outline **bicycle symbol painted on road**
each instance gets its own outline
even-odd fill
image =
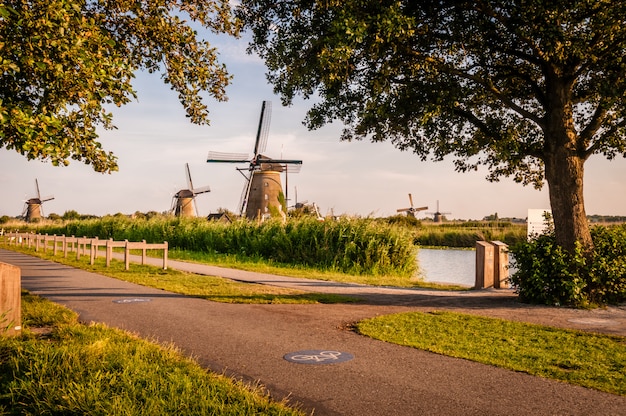
[[[333,364],[348,361],[354,358],[354,355],[348,353],[330,350],[307,350],[303,351],[293,352],[285,355],[284,359],[291,362],[306,364]]]
[[[134,303],[149,302],[152,300],[148,298],[126,298],[128,299],[123,299],[113,300],[113,303],[123,304]]]

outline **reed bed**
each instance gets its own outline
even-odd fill
[[[461,248],[471,248],[475,247],[477,241],[501,241],[509,245],[513,245],[519,242],[526,241],[526,224],[514,224],[506,222],[500,223],[486,223],[469,222],[465,223],[456,223],[432,225],[425,225],[415,228],[414,232],[415,238],[415,243],[424,246],[452,247]]]
[[[319,269],[359,275],[375,275],[413,276],[417,269],[414,237],[411,231],[402,227],[386,224],[370,219],[356,219],[344,218],[337,221],[320,222],[313,218],[290,219],[284,223],[280,221],[267,221],[261,224],[241,219],[229,224],[207,221],[202,218],[179,218],[163,217],[148,219],[131,219],[119,216],[88,220],[72,221],[61,224],[37,224],[37,232],[51,234],[96,237],[103,239],[138,241],[145,240],[149,243],[159,243],[167,240],[170,249],[214,254],[235,255],[244,258],[260,258],[282,264],[312,267]]]

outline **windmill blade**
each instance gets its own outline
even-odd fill
[[[269,132],[269,128],[271,111],[271,101],[263,101],[257,134],[255,142],[254,153],[254,157],[255,157],[266,150],[268,136]]]
[[[412,194],[410,193],[408,194],[411,208],[414,206],[412,196]]]
[[[413,209],[411,208],[403,208],[401,209],[397,209],[397,212],[405,212],[410,211]]]
[[[190,190],[193,192],[193,186],[190,171],[189,165],[190,164],[186,163],[186,176],[188,188]]]
[[[426,206],[422,207],[412,209],[415,211],[423,211],[428,209],[428,207]]]
[[[55,199],[54,196],[45,196],[47,197],[40,198],[40,202],[45,202]]]
[[[252,179],[251,175],[250,177],[246,177],[246,182],[243,188],[239,203],[240,210],[240,214],[242,217],[245,213],[245,211],[248,202]]]
[[[249,154],[243,153],[232,153],[224,152],[210,151],[207,158],[207,162],[216,163],[250,163],[251,161]]]
[[[298,165],[302,165],[302,160],[284,159],[274,159],[266,158],[259,161],[262,163],[276,163],[285,164]]]
[[[195,199],[195,193],[194,196],[192,198],[192,202],[194,206],[196,214],[196,218],[197,217],[201,216],[199,214],[198,205]]]
[[[197,195],[211,191],[209,186],[206,186],[195,189],[191,189],[191,193],[192,192],[194,196]]]
[[[300,164],[285,164],[283,167],[283,171],[287,172],[288,173],[298,173],[301,171],[302,165]]]
[[[37,198],[40,199],[41,199],[40,195],[40,191],[38,183],[38,181],[39,180],[35,179],[36,187]]]
[[[172,198],[171,206],[169,211],[171,215],[175,214],[177,203],[178,198],[177,195],[174,195]]]

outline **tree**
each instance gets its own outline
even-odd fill
[[[200,93],[206,92],[217,100],[225,100],[224,88],[231,80],[223,64],[218,63],[216,50],[207,42],[199,39],[192,25],[218,33],[238,35],[238,28],[227,0],[150,0],[138,1],[116,0],[3,0],[0,4],[0,148],[14,149],[28,158],[51,161],[52,165],[68,165],[71,158],[92,165],[97,172],[110,172],[118,169],[115,156],[104,150],[98,140],[97,127],[113,128],[112,115],[107,109],[110,105],[121,106],[136,97],[131,82],[136,71],[161,72],[163,80],[176,90],[190,120],[199,124],[208,122],[208,112]]]
[[[584,163],[591,155],[600,154],[610,159],[626,152],[625,128],[626,118],[626,2],[605,0],[416,1],[406,0],[349,0],[335,1],[295,0],[289,1],[243,0],[239,12],[253,35],[249,50],[260,54],[269,68],[268,78],[286,105],[297,95],[317,98],[304,123],[314,129],[334,120],[345,122],[344,140],[369,138],[373,141],[389,140],[401,150],[411,150],[423,159],[441,160],[448,155],[454,156],[456,170],[463,172],[486,165],[490,182],[507,175],[520,183],[540,188],[547,181],[557,242],[572,253],[578,243],[589,253],[593,246],[586,217],[583,196]]]

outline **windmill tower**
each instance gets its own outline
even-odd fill
[[[191,217],[198,216],[197,206],[195,202],[195,197],[200,194],[210,192],[209,186],[194,188],[192,181],[188,162],[186,163],[185,168],[187,183],[187,188],[180,190],[174,195],[171,210],[177,217]]]
[[[429,213],[427,214],[433,215],[433,222],[436,223],[441,223],[445,219],[445,215],[449,215],[452,213],[448,212],[440,212],[439,207],[439,200],[437,200],[437,211],[433,213]]]
[[[415,213],[421,211],[428,209],[428,206],[415,208],[413,202],[412,195],[410,192],[408,195],[410,204],[410,208],[405,208],[397,209],[397,212],[406,212],[408,216],[415,217]]]
[[[252,158],[247,154],[241,154],[209,151],[207,163],[244,163],[249,165],[245,168],[235,168],[245,177],[245,183],[240,200],[239,207],[240,214],[249,219],[265,218],[274,214],[284,215],[287,211],[285,193],[283,193],[280,175],[282,172],[289,173],[299,173],[303,160],[279,159],[273,159],[262,154],[266,150],[270,119],[271,103],[267,101],[263,101],[259,123]]]
[[[42,207],[43,203],[54,199],[54,196],[41,197],[40,191],[37,178],[35,179],[36,191],[37,196],[29,199],[25,201],[24,209],[22,215],[28,222],[33,222],[38,221],[42,218],[43,214]]]

